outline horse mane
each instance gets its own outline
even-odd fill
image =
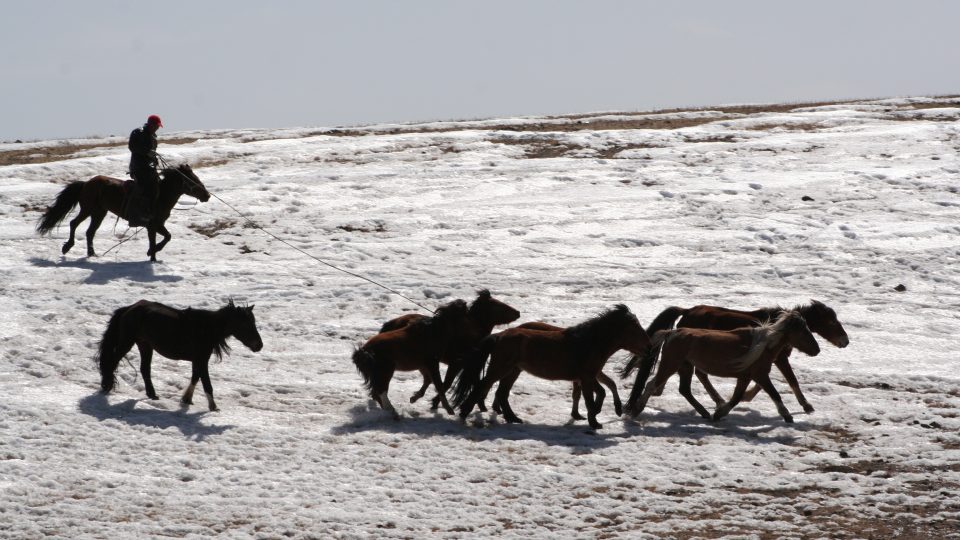
[[[184,318],[189,324],[195,334],[208,338],[213,337],[212,351],[216,356],[218,361],[222,361],[224,354],[229,354],[231,347],[227,341],[228,337],[223,330],[226,319],[234,313],[241,313],[248,307],[244,305],[237,305],[231,297],[225,306],[216,311],[188,308],[184,310]]]
[[[492,298],[491,292],[487,289],[482,289],[477,292],[477,298],[469,305],[468,314],[471,318],[475,318],[486,303],[490,301]]]
[[[433,316],[416,320],[408,326],[409,330],[415,333],[420,332],[427,333],[442,332],[446,330],[445,325],[450,321],[467,316],[468,310],[467,302],[461,299],[457,299],[441,306],[437,308]]]
[[[785,334],[792,324],[806,324],[802,316],[798,311],[782,309],[780,313],[774,318],[762,321],[760,325],[750,329],[751,341],[749,348],[744,354],[733,360],[735,369],[740,370],[746,369],[760,358],[763,352],[768,349],[771,343],[776,341]]]
[[[636,320],[636,317],[625,304],[618,304],[593,318],[566,329],[564,333],[582,348],[587,348],[598,341],[609,329],[618,327],[628,320]]]

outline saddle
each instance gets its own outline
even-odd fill
[[[142,194],[136,181],[132,180],[124,180],[122,185],[123,193],[123,218],[128,221],[129,226],[134,227],[142,227],[148,225],[153,215],[153,209],[150,201]]]

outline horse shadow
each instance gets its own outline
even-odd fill
[[[148,261],[124,262],[100,262],[87,258],[68,260],[62,256],[59,263],[43,258],[33,257],[28,261],[35,266],[43,268],[57,268],[66,267],[90,270],[91,274],[82,283],[100,285],[108,283],[116,279],[125,278],[133,281],[144,282],[160,282],[171,283],[183,280],[181,276],[159,275],[155,274],[155,263]]]
[[[348,435],[371,431],[377,431],[385,433],[413,435],[424,438],[440,436],[467,438],[477,441],[488,441],[501,440],[514,441],[535,440],[551,446],[561,446],[570,448],[578,453],[588,453],[618,444],[620,437],[616,434],[592,430],[587,425],[569,423],[560,425],[527,423],[519,424],[507,424],[493,413],[474,413],[465,422],[442,411],[434,412],[403,411],[412,416],[396,420],[372,401],[367,405],[357,405],[348,410],[350,420],[332,429],[334,435]],[[482,421],[482,426],[475,425],[478,414]]]
[[[735,411],[718,421],[707,420],[692,411],[684,412],[652,411],[648,409],[635,420],[625,416],[623,420],[626,436],[641,436],[661,438],[687,438],[695,441],[715,436],[722,436],[736,438],[751,444],[774,444],[791,445],[797,442],[803,434],[816,428],[798,420],[791,424],[785,423],[779,415],[767,415],[753,410]],[[768,434],[785,426],[799,433],[793,434],[780,433],[769,435]]]
[[[208,415],[207,411],[188,413],[186,407],[182,406],[176,411],[135,407],[139,403],[149,400],[129,399],[119,403],[110,404],[105,394],[99,392],[79,400],[78,409],[83,413],[102,421],[111,419],[121,421],[133,426],[141,426],[165,429],[173,427],[177,429],[187,438],[199,442],[210,436],[220,435],[226,431],[235,427],[234,425],[205,425],[200,421]]]

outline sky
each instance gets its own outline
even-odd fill
[[[262,2],[228,1],[185,2],[175,0],[161,3],[37,1],[3,3],[0,30],[0,141],[126,134],[153,113],[162,116],[167,132],[198,129],[331,126],[621,110],[643,110],[666,107],[960,93],[960,35],[955,30],[960,4],[943,1],[893,2],[873,1],[782,3],[751,1],[732,2],[520,1],[451,2],[441,1]]]

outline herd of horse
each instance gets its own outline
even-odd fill
[[[786,423],[794,421],[768,376],[774,364],[780,369],[806,412],[814,411],[802,392],[788,360],[794,348],[812,357],[821,352],[814,332],[841,349],[850,342],[833,309],[818,300],[791,309],[775,308],[746,311],[703,305],[690,308],[668,307],[645,329],[626,305],[619,304],[579,324],[564,328],[541,322],[529,322],[492,334],[492,328],[518,320],[519,312],[482,289],[471,304],[459,299],[440,307],[433,316],[408,315],[386,322],[378,333],[354,351],[353,360],[372,399],[399,419],[399,414],[387,395],[395,371],[421,371],[424,384],[410,399],[411,404],[423,396],[430,383],[437,389],[432,408],[442,404],[447,413],[467,418],[475,407],[485,412],[485,401],[494,384],[498,384],[491,407],[509,423],[522,423],[510,405],[510,391],[522,372],[548,380],[570,381],[573,385],[572,418],[580,420],[578,401],[583,396],[591,429],[602,428],[597,419],[605,397],[604,385],[611,389],[616,415],[639,416],[652,396],[660,392],[671,375],[680,374],[680,392],[705,419],[719,420],[741,401],[752,399],[761,388],[770,396]],[[624,409],[614,380],[602,372],[609,358],[622,349],[633,355],[621,372],[623,379],[637,371],[633,389]],[[693,396],[690,385],[695,372],[718,406],[712,416]],[[710,383],[708,376],[733,378],[737,381],[733,396],[725,401]],[[441,380],[439,363],[448,364],[446,377]],[[746,390],[752,380],[757,387]],[[654,378],[650,379],[659,358]]]
[[[396,418],[401,417],[387,395],[395,371],[420,371],[424,382],[409,400],[416,403],[432,384],[436,392],[430,408],[444,407],[447,413],[466,419],[475,407],[486,412],[485,400],[495,384],[499,384],[490,407],[508,423],[522,422],[510,405],[510,391],[521,373],[572,383],[572,418],[582,420],[578,405],[582,395],[591,429],[602,428],[597,419],[606,396],[603,385],[611,391],[616,415],[639,416],[652,396],[660,395],[669,377],[679,374],[679,391],[704,419],[719,420],[741,401],[753,399],[761,388],[768,394],[786,423],[794,421],[768,375],[774,365],[779,369],[806,413],[814,410],[802,392],[788,360],[794,348],[812,357],[821,352],[814,332],[838,348],[846,347],[850,341],[834,310],[818,300],[789,309],[778,307],[746,311],[703,305],[690,308],[668,307],[645,329],[626,305],[620,303],[588,320],[566,328],[542,322],[528,322],[493,334],[494,328],[519,320],[520,312],[481,289],[471,303],[458,299],[439,307],[432,315],[407,314],[385,322],[376,334],[356,349],[351,357],[372,399]],[[101,375],[101,392],[110,392],[116,385],[116,369],[135,344],[140,352],[140,369],[148,398],[158,399],[150,376],[153,352],[171,359],[191,361],[193,374],[180,402],[189,406],[197,383],[201,382],[211,410],[217,410],[208,368],[210,358],[230,351],[226,340],[233,336],[255,353],[263,347],[251,306],[237,306],[231,301],[220,310],[180,309],[144,300],[115,310],[101,339],[95,359]],[[88,256],[94,256],[93,237],[108,211],[122,217],[130,183],[99,175],[87,181],[69,183],[40,218],[36,230],[47,234],[79,204],[80,212],[70,223],[70,237],[61,250],[65,254],[73,247],[76,229],[88,216],[91,221],[86,233]],[[149,242],[148,255],[153,262],[171,237],[164,224],[179,197],[185,194],[206,202],[210,194],[188,165],[163,169],[155,215],[147,227]],[[624,378],[638,372],[625,408],[613,379],[602,372],[611,355],[622,349],[633,355],[619,374]],[[717,405],[712,416],[690,391],[694,373]],[[725,400],[710,383],[709,376],[737,379],[733,395]],[[441,376],[440,363],[448,365],[445,376]],[[164,240],[155,242],[158,231]]]

